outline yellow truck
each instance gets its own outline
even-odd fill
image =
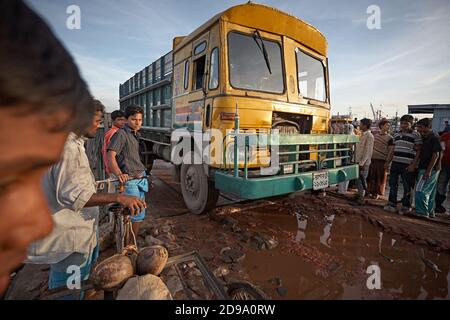
[[[173,50],[138,73],[120,86],[120,102],[122,110],[131,104],[141,105],[145,110],[144,126],[141,132],[145,144],[144,157],[149,166],[156,157],[174,163],[175,178],[181,182],[181,188],[186,205],[193,213],[202,214],[215,206],[220,191],[246,199],[257,199],[306,190],[317,190],[358,177],[358,169],[348,152],[359,139],[353,135],[330,135],[330,94],[326,38],[321,32],[306,22],[274,8],[253,2],[232,7],[218,14],[185,37],[176,37],[173,41]],[[191,139],[190,151],[200,153],[197,159],[187,154],[185,141]]]

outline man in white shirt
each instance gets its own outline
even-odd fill
[[[43,179],[43,189],[52,214],[54,225],[54,230],[48,237],[33,243],[29,248],[28,262],[42,264],[50,264],[49,289],[66,286],[69,277],[73,275],[73,266],[79,267],[81,277],[80,282],[88,278],[92,264],[96,261],[98,254],[98,217],[99,213],[98,206],[113,203],[119,203],[131,210],[132,214],[136,214],[147,206],[145,202],[136,197],[118,194],[96,193],[95,179],[90,168],[84,145],[86,138],[93,138],[101,121],[104,108],[100,101],[95,101],[96,111],[92,124],[83,137],[78,136],[74,133],[70,134],[65,144],[62,159],[47,172]],[[63,299],[74,299],[70,294]]]
[[[359,165],[359,173],[360,177],[356,180],[356,184],[358,189],[358,194],[357,199],[360,204],[364,204],[364,197],[366,193],[366,188],[367,184],[366,181],[368,174],[372,156],[373,152],[374,142],[374,137],[370,130],[372,123],[371,119],[365,119],[360,120],[360,129],[362,132],[359,143],[356,148],[356,161]]]

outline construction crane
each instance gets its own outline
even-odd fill
[[[370,103],[371,109],[373,114],[373,118],[375,122],[377,120],[377,116],[372,103]]]

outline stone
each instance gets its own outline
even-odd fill
[[[225,217],[221,222],[221,224],[231,227],[236,226],[238,224],[238,220],[232,217]]]
[[[201,249],[199,253],[200,255],[204,260],[208,262],[214,260],[215,256],[211,251],[205,249]]]
[[[232,264],[231,269],[232,270],[239,273],[243,272],[243,268],[242,268],[241,264],[237,263],[233,263],[235,264]]]
[[[242,230],[239,226],[235,225],[233,226],[231,227],[233,228],[231,228],[233,232],[238,233],[242,231]]]
[[[281,287],[282,285],[282,280],[278,277],[276,277],[269,280],[269,282],[275,286],[277,287]]]
[[[165,225],[161,227],[160,230],[162,233],[168,233],[172,230],[171,226],[167,225]]]
[[[167,286],[172,296],[175,296],[178,292],[183,291],[183,286],[181,281],[178,276],[172,276],[170,277],[169,277],[166,283]]]
[[[107,290],[115,288],[121,285],[128,279],[133,276],[134,272],[132,262],[127,256],[117,254],[99,263],[94,266],[92,271],[91,278],[92,282],[97,289]]]
[[[277,247],[278,245],[278,241],[273,238],[268,238],[270,239],[267,239],[265,243],[266,243],[266,246],[268,250],[271,250]]]
[[[218,266],[213,272],[214,276],[216,276],[218,278],[227,276],[230,273],[228,269],[224,266]]]
[[[251,238],[252,244],[261,250],[271,250],[277,247],[278,245],[278,241],[273,237],[267,235],[261,234],[256,234]]]
[[[177,239],[177,237],[171,233],[170,232],[168,233],[162,234],[156,237],[158,240],[162,241],[166,245],[171,242],[175,242]]]
[[[266,245],[264,239],[259,235],[255,235],[251,237],[251,244],[258,249],[263,250],[267,249],[266,248]]]
[[[343,266],[337,262],[336,261],[332,261],[328,267],[327,269],[330,273],[334,273],[340,270]]]
[[[164,242],[150,235],[149,235],[145,237],[145,242],[144,240],[145,246],[163,245],[164,245]]]
[[[188,270],[190,271],[187,272],[187,276],[190,278],[195,277],[202,277],[202,273],[201,272],[198,268],[195,267]]]
[[[229,249],[224,251],[221,253],[221,258],[223,262],[227,263],[231,263],[240,262],[244,260],[246,256],[245,253],[239,250],[233,249]]]
[[[220,254],[221,255],[225,253],[226,251],[231,250],[231,247],[225,247],[221,249]]]
[[[146,274],[148,275],[130,278],[123,287],[123,288],[119,290],[116,300],[173,300],[172,295],[167,287],[159,277],[150,274]]]
[[[154,237],[158,237],[160,233],[158,228],[154,228],[151,233]]]

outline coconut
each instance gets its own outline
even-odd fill
[[[116,300],[172,300],[172,297],[170,291],[160,278],[151,274],[148,274],[144,276],[138,276],[130,278],[123,287],[118,292]]]
[[[163,270],[167,262],[168,256],[168,252],[166,248],[161,246],[156,245],[156,246],[147,247],[142,249],[139,253],[137,257],[136,264],[136,273],[141,276],[148,274],[152,274],[158,276]]]
[[[133,276],[134,272],[131,260],[126,256],[117,254],[97,264],[93,268],[91,278],[92,282],[97,289],[106,290],[110,290],[121,286],[128,279]]]

